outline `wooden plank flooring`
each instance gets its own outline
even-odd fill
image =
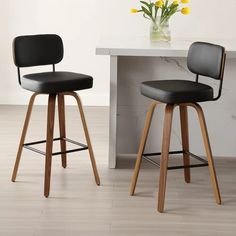
[[[44,157],[24,149],[16,183],[10,181],[21,130],[26,110],[26,106],[0,106],[0,236],[7,236],[95,236],[134,236],[149,236],[156,235],[165,236],[169,235],[182,236],[196,235],[217,236],[236,235],[236,158],[215,158],[215,162],[222,196],[222,206],[215,204],[208,168],[198,168],[192,170],[192,179],[190,184],[185,183],[182,170],[168,172],[166,197],[164,214],[156,213],[156,202],[159,170],[147,163],[143,162],[140,173],[135,196],[129,196],[129,187],[135,159],[129,158],[120,158],[118,162],[118,169],[112,170],[108,169],[107,161],[108,151],[108,107],[88,107],[84,109],[87,120],[96,159],[101,179],[101,186],[96,186],[93,175],[88,153],[84,152],[68,154],[68,166],[65,170],[61,166],[61,156],[53,157],[51,187],[50,197],[46,199],[43,195],[44,167]],[[26,141],[30,141],[46,138],[46,108],[42,106],[35,106]],[[76,107],[66,107],[67,137],[77,140],[84,141],[82,127]],[[56,118],[55,129],[56,137],[59,129]],[[54,149],[59,149],[59,141]],[[182,157],[178,160],[182,163]],[[41,144],[40,149],[45,147]],[[177,158],[173,158],[174,163]]]

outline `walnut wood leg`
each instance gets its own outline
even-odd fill
[[[181,129],[182,143],[182,148],[184,152],[189,152],[189,140],[188,123],[188,117],[187,106],[181,106],[181,105],[179,106],[180,112]],[[190,168],[185,168],[184,171],[185,182],[188,183],[190,183],[190,178],[191,180],[190,173]],[[183,156],[183,161],[185,166],[188,165],[190,165],[190,158],[188,154],[186,153],[184,153]]]
[[[35,98],[38,94],[39,93],[34,93],[31,97],[28,105],[28,109],[26,115],[24,124],[22,132],[20,141],[19,143],[17,155],[15,163],[14,168],[12,175],[12,182],[15,182],[17,174],[20,161],[23,147],[27,131],[29,123]]]
[[[81,119],[83,126],[84,131],[87,144],[89,152],[91,162],[95,179],[96,184],[99,185],[100,185],[100,180],[99,175],[97,169],[96,163],[94,155],[90,138],[88,130],[84,113],[82,103],[77,93],[73,92],[69,92],[65,93],[62,94],[66,95],[70,95],[72,96],[76,99],[80,113]]]
[[[53,144],[53,137],[54,127],[55,109],[55,104],[56,96],[55,94],[51,94],[49,95],[48,104],[48,110],[47,125],[47,129],[46,148],[45,167],[45,173],[44,192],[44,196],[47,197],[49,196],[50,188],[51,169],[52,156]]]
[[[209,138],[206,125],[204,114],[202,109],[200,105],[198,104],[192,104],[192,105],[196,110],[198,114],[203,139],[207,157],[211,180],[213,186],[215,198],[217,204],[221,204],[221,198],[218,183],[215,169],[214,165],[214,161],[212,155]]]
[[[133,174],[131,182],[130,190],[130,194],[131,196],[134,195],[136,185],[138,177],[141,164],[142,160],[142,157],[145,147],[151,123],[153,114],[157,104],[157,102],[153,102],[150,106],[147,113],[146,118],[145,124],[139,147],[137,158]]]
[[[58,94],[58,109],[59,127],[60,135],[61,141],[60,139],[61,152],[65,152],[66,150],[66,141],[63,139],[66,138],[65,118],[65,108],[64,95],[60,94]],[[62,167],[66,168],[67,164],[67,158],[66,153],[62,153],[61,155]]]
[[[158,202],[158,210],[161,214],[164,210],[165,194],[166,188],[167,172],[168,164],[169,152],[170,144],[171,132],[173,113],[175,105],[171,105],[169,104],[167,105],[166,106],[165,112],[164,127],[163,131],[162,148],[162,152],[160,164],[160,174],[159,183]]]

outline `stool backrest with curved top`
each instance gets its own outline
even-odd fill
[[[45,34],[43,35],[29,35],[16,37],[13,42],[13,55],[15,64],[18,68],[18,74],[19,82],[21,85],[20,78],[20,72],[19,67],[26,67],[46,65],[53,65],[53,72],[55,69],[54,65],[60,62],[63,58],[64,51],[63,48],[63,42],[60,36],[53,34]]]
[[[225,48],[219,45],[203,42],[194,42],[190,47],[188,53],[187,60],[187,64],[188,68],[192,73],[196,74],[196,82],[198,82],[199,75],[209,77],[218,80],[220,80],[220,83],[218,95],[214,100],[218,100],[221,95],[221,94],[223,79],[225,60],[226,55],[225,52]]]

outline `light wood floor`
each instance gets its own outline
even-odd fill
[[[118,168],[113,171],[107,168],[108,145],[108,107],[89,107],[85,110],[95,154],[101,179],[101,187],[95,185],[87,151],[68,155],[68,169],[61,168],[60,157],[53,157],[51,191],[49,199],[43,198],[44,158],[38,154],[25,150],[23,154],[16,183],[12,183],[10,179],[20,134],[26,109],[24,106],[0,106],[0,236],[77,236],[82,235],[101,236],[141,236],[158,235],[163,236],[170,235],[181,236],[198,235],[215,236],[236,235],[236,158],[219,158],[215,159],[223,203],[221,206],[215,204],[207,168],[192,169],[192,184],[184,184],[183,171],[179,170],[168,173],[165,213],[161,214],[156,212],[156,200],[159,170],[147,163],[143,162],[135,196],[131,197],[128,195],[134,160],[126,158],[119,159]],[[46,116],[45,107],[38,106],[34,109],[27,140],[31,141],[45,138]],[[84,139],[76,107],[67,107],[67,119],[68,137],[80,141]],[[58,135],[58,125],[55,131]]]

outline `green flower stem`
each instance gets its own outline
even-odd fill
[[[159,8],[155,6],[155,21],[157,19],[157,15],[158,11]]]

